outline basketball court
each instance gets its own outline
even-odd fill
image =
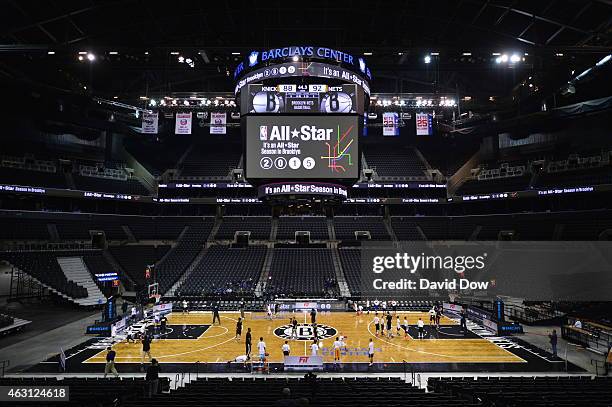
[[[344,335],[346,346],[342,352],[341,369],[345,371],[403,371],[407,369],[417,371],[558,371],[564,369],[563,361],[516,338],[492,336],[486,329],[468,321],[469,332],[464,333],[456,320],[443,315],[439,329],[429,325],[427,312],[397,312],[402,324],[405,316],[410,326],[406,337],[403,328],[397,336],[395,316],[393,320],[392,337],[375,336],[374,313],[359,315],[347,312],[322,312],[317,315],[318,334],[321,354],[326,365],[333,364],[332,344],[337,336]],[[233,362],[236,357],[245,354],[245,337],[248,327],[252,330],[252,357],[254,362],[258,361],[256,346],[261,336],[266,343],[271,369],[282,370],[283,357],[281,347],[287,339],[293,356],[309,355],[313,334],[309,313],[281,313],[271,320],[263,313],[246,313],[241,340],[235,340],[235,326],[240,313],[221,313],[221,324],[212,325],[212,312],[193,312],[186,314],[176,312],[169,315],[166,333],[157,333],[151,345],[151,355],[169,368],[215,372],[244,370],[244,365]],[[117,353],[116,362],[120,371],[138,371],[142,361],[141,342],[128,342],[120,337],[121,341],[113,343],[111,338],[94,338],[66,352],[68,371],[90,372],[103,370],[107,346],[111,346]],[[30,371],[49,371],[57,363],[56,356],[34,367]],[[375,343],[374,367],[368,367],[367,350],[370,337]],[[298,320],[298,339],[291,339],[290,317],[295,316]],[[425,339],[417,339],[417,322],[420,317],[425,321]],[[570,369],[578,368],[570,364]]]

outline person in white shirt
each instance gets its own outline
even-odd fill
[[[377,313],[375,316],[373,322],[375,326],[375,335],[378,336],[380,329],[380,320]]]
[[[267,306],[267,315],[268,319],[272,320],[272,305],[269,303]]]
[[[574,324],[574,327],[580,329],[582,329],[582,324],[580,320],[578,319],[577,319]]]
[[[265,361],[266,353],[266,344],[263,340],[263,337],[260,337],[260,340],[257,345],[259,356],[261,361],[263,362]]]
[[[358,315],[362,315],[363,313],[363,305],[360,304],[358,307]]]
[[[435,323],[436,313],[436,311],[434,307],[432,307],[429,311],[429,315],[430,319],[429,320],[429,324],[432,325]]]
[[[183,300],[182,305],[183,309],[183,313],[188,313],[188,302],[185,300]]]
[[[341,348],[345,347],[345,343],[342,341],[341,337],[337,337],[333,344],[334,354],[334,364],[338,363],[340,362],[341,352]]]
[[[424,323],[422,319],[420,317],[418,321],[417,320],[418,332],[418,337],[419,339],[423,339],[424,337]]]
[[[407,318],[408,317],[404,316],[403,323],[403,328],[405,332],[405,338],[409,337],[408,336],[408,327],[409,327]]]
[[[284,341],[286,342],[282,345],[282,351],[284,356],[289,356],[290,354],[290,345],[289,347],[288,341]]]
[[[399,314],[396,318],[396,332],[398,338],[400,335],[401,328],[401,324]]]
[[[386,313],[387,307],[387,301],[383,301],[382,304],[383,314]]]
[[[374,344],[372,338],[370,338],[368,348],[369,366],[371,366],[373,365],[374,353]]]
[[[353,309],[355,313],[356,316],[359,315],[358,309],[358,305],[357,302],[354,302],[353,305]]]
[[[315,339],[311,345],[311,355],[313,356],[317,356],[319,348],[318,342]]]

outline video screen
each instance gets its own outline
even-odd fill
[[[246,129],[246,179],[352,179],[359,177],[359,162],[358,140],[360,116],[312,116],[250,115],[243,118]]]
[[[283,84],[274,86],[266,86],[259,84],[249,85],[247,112],[263,114],[278,113],[290,113],[305,114],[309,113],[342,114],[360,113],[358,106],[357,90],[356,85],[348,84],[333,86],[312,84],[308,85]]]

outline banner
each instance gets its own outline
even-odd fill
[[[147,134],[158,134],[158,113],[156,112],[152,113],[148,113],[144,112],[142,116],[142,124],[141,129],[142,133]]]
[[[192,113],[190,112],[188,113],[177,113],[176,115],[175,134],[191,134],[192,122]]]
[[[384,112],[383,115],[383,136],[399,136],[398,117],[398,113],[394,112]]]
[[[211,112],[210,130],[210,134],[226,134],[226,128],[227,114],[224,112]]]
[[[432,115],[427,113],[416,113],[416,135],[433,135],[432,126]]]

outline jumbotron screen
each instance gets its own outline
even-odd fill
[[[280,115],[248,115],[243,118],[246,129],[246,179],[357,179],[359,174],[358,170],[359,162],[358,140],[360,116],[352,115],[315,116],[311,115],[290,116]]]

